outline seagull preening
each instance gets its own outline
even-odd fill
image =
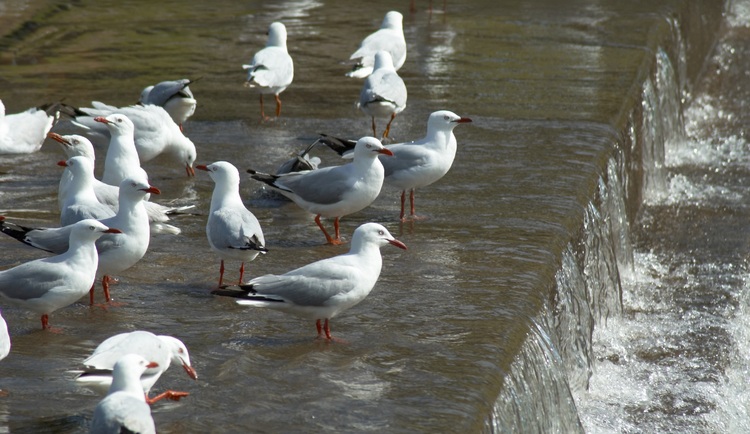
[[[168,335],[156,335],[147,331],[133,331],[112,336],[101,343],[87,359],[82,362],[83,368],[75,380],[78,385],[94,390],[104,394],[113,382],[114,369],[118,360],[129,353],[137,354],[147,359],[158,363],[157,367],[151,368],[142,373],[139,377],[140,386],[147,402],[151,404],[162,399],[178,400],[189,393],[168,390],[152,398],[148,397],[149,392],[163,373],[170,367],[171,363],[181,366],[191,379],[197,380],[198,376],[191,364],[190,358],[186,345],[180,340]]]
[[[143,89],[138,102],[143,105],[147,105],[151,104],[161,106],[170,116],[175,123],[183,130],[183,125],[194,113],[197,105],[197,101],[188,85],[197,81],[188,79],[163,81],[155,85],[149,86]]]
[[[290,199],[302,208],[316,215],[315,220],[329,244],[341,244],[339,221],[341,217],[360,211],[371,204],[377,197],[382,187],[384,176],[384,169],[377,156],[383,154],[392,156],[392,152],[385,148],[379,140],[373,137],[362,137],[355,145],[352,162],[344,165],[278,175],[265,174],[249,169],[252,178],[263,182]],[[320,216],[334,218],[334,237],[330,236],[320,221]]]
[[[119,128],[113,129],[114,125],[123,123],[111,118],[112,115],[123,116],[129,119],[133,127],[132,137],[141,165],[161,155],[165,155],[184,167],[188,176],[194,176],[193,164],[196,159],[196,149],[194,143],[182,133],[181,129],[172,119],[165,109],[156,105],[134,105],[120,108],[94,101],[91,108],[71,108],[74,112],[73,116],[76,120],[72,123],[82,128],[84,134],[92,140],[107,138],[112,134],[123,134],[126,141],[131,133],[123,131]],[[118,184],[103,178],[104,183]]]
[[[263,94],[273,94],[276,102],[276,117],[280,117],[281,109],[281,102],[279,95],[292,83],[294,74],[293,61],[287,50],[287,36],[286,27],[281,22],[274,22],[269,27],[266,47],[256,53],[250,64],[242,64],[243,69],[247,70],[248,76],[245,85],[253,88],[257,88],[260,94],[261,121],[269,119],[264,113]]]
[[[89,433],[94,434],[117,434],[126,433],[155,434],[156,431],[150,408],[140,387],[139,380],[142,373],[159,366],[157,362],[149,361],[138,354],[127,354],[118,360],[113,369],[113,380],[107,396],[96,406]]]
[[[356,229],[352,237],[350,249],[348,253],[314,262],[281,275],[266,275],[254,278],[245,284],[239,286],[239,290],[221,289],[212,292],[217,295],[235,297],[240,305],[263,307],[284,311],[316,321],[318,337],[332,340],[330,329],[329,320],[365,299],[373,288],[379,277],[382,266],[380,247],[390,244],[405,250],[406,245],[393,237],[385,227],[376,223],[366,223]]]
[[[34,260],[0,272],[0,299],[9,304],[40,314],[43,329],[49,329],[49,314],[78,300],[90,290],[94,283],[99,260],[95,245],[96,240],[103,235],[120,233],[119,229],[108,227],[96,220],[86,219],[74,224],[70,230],[69,247],[65,252],[57,256]]]
[[[359,48],[349,57],[356,62],[351,71],[346,74],[348,77],[364,78],[372,74],[375,62],[374,57],[377,51],[385,50],[391,55],[395,70],[399,70],[406,60],[406,44],[403,31],[403,18],[402,14],[396,11],[391,11],[386,14],[379,30],[366,37],[361,43]]]
[[[397,114],[405,109],[407,100],[407,92],[405,84],[396,71],[390,53],[381,50],[375,54],[374,67],[373,73],[366,78],[360,93],[360,97],[357,105],[361,111],[371,117],[373,136],[377,136],[375,118],[390,118],[383,134],[384,139],[389,136],[391,125]]]
[[[40,149],[49,131],[59,117],[58,104],[48,104],[35,108],[31,108],[23,112],[12,114],[6,114],[6,108],[0,99],[0,154],[22,154],[35,152]]]
[[[473,122],[470,118],[459,116],[451,111],[441,110],[430,114],[427,124],[427,133],[422,139],[404,143],[388,145],[385,147],[393,153],[393,157],[379,158],[385,169],[385,184],[401,189],[401,205],[400,220],[404,221],[408,219],[421,219],[415,213],[415,189],[427,186],[441,179],[450,169],[454,160],[457,149],[457,143],[453,130],[458,124]],[[323,135],[320,141],[327,145],[340,154],[345,155],[350,152],[355,142]],[[407,190],[410,194],[410,212],[408,217],[405,216],[405,200]]]
[[[241,261],[239,284],[243,281],[245,263],[253,260],[261,253],[266,253],[265,242],[262,230],[259,221],[243,204],[239,191],[240,178],[239,173],[235,166],[227,162],[220,161],[207,165],[197,165],[196,169],[207,171],[215,184],[211,200],[209,215],[206,226],[206,234],[210,247],[221,257],[220,274],[218,286],[222,287],[224,272],[224,260],[232,259]]]

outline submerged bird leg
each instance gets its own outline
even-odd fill
[[[49,323],[49,319],[48,314],[42,314],[41,317],[42,329],[45,330],[50,328]]]
[[[243,280],[244,274],[244,262],[242,262],[241,266],[239,272],[240,270],[240,275],[238,285],[241,285]]]
[[[109,277],[108,275],[104,275],[102,279],[102,283],[103,291],[105,297],[105,301],[110,304],[111,300],[109,289]]]
[[[265,115],[264,110],[263,95],[261,92],[260,97],[260,104],[261,118],[261,122],[265,121],[269,119],[269,117]]]
[[[225,269],[224,264],[224,260],[222,259],[220,263],[220,276],[218,284],[218,287],[221,288],[223,281],[223,277]]]
[[[321,322],[320,318],[316,321],[317,335],[318,333],[317,338],[321,338],[323,333]]]
[[[415,189],[411,189],[410,192],[410,218],[413,220],[421,220],[426,219],[426,217],[418,216],[415,213]]]
[[[181,398],[189,396],[189,392],[184,392],[168,390],[150,399],[147,393],[145,397],[148,404],[152,405],[156,402],[163,399],[167,399],[175,401],[179,401]]]
[[[395,118],[397,114],[393,113],[386,127],[385,131],[383,135],[383,138],[388,138],[390,130],[391,124]]]
[[[341,243],[340,233],[339,218],[340,217],[335,217],[334,221],[335,237],[335,241],[338,241],[336,242]]]
[[[372,117],[372,125],[373,137],[376,137],[376,128],[375,119],[376,118]]]
[[[95,293],[94,295],[95,287],[96,283],[94,281],[94,283],[90,289],[89,294],[90,302],[90,306],[92,306],[94,305]]]
[[[315,221],[318,226],[324,234],[326,238],[328,244],[336,245],[341,244],[341,243],[340,239],[335,239],[330,236],[322,224],[320,220],[320,216],[319,214],[315,216]]]
[[[276,117],[279,117],[281,112],[281,101],[278,94],[276,94],[274,95],[276,102]]]
[[[326,337],[329,341],[333,339],[330,332],[329,319],[326,318],[324,324],[324,330]]]
[[[404,222],[405,220],[404,216],[405,212],[405,196],[406,192],[407,191],[403,190],[401,196],[401,206],[400,217],[400,221]]]

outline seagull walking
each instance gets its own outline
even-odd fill
[[[355,145],[352,162],[344,165],[278,175],[273,175],[247,170],[253,178],[263,182],[290,199],[302,208],[316,215],[315,220],[329,244],[341,244],[339,221],[343,216],[360,211],[371,204],[377,197],[382,187],[384,176],[384,169],[377,156],[381,154],[389,155],[393,153],[385,148],[379,140],[373,137],[362,137]],[[335,237],[331,237],[320,221],[321,216],[334,218]]]
[[[253,260],[261,253],[266,253],[265,241],[259,221],[244,205],[241,199],[239,191],[240,178],[238,170],[231,163],[220,161],[209,165],[196,165],[197,169],[207,171],[215,184],[212,196],[209,215],[206,227],[206,234],[210,247],[221,257],[220,274],[218,286],[222,287],[224,272],[224,261],[231,259],[243,261],[240,270],[239,284],[243,281],[245,263]]]
[[[283,311],[316,321],[318,337],[332,340],[329,321],[340,313],[354,306],[366,298],[373,288],[379,277],[382,266],[380,247],[390,244],[405,250],[406,245],[393,237],[385,227],[376,223],[366,223],[356,229],[352,237],[351,247],[348,253],[312,263],[280,275],[266,275],[255,278],[235,290],[221,289],[212,292],[217,295],[235,297],[240,305],[270,308]]]
[[[140,385],[148,403],[152,404],[162,399],[178,400],[189,393],[169,390],[162,393],[153,398],[148,397],[149,392],[163,373],[174,363],[182,367],[190,378],[197,380],[198,376],[191,364],[189,353],[184,343],[180,340],[171,336],[163,335],[156,335],[147,331],[133,331],[112,336],[101,343],[87,359],[83,361],[83,370],[75,379],[77,384],[104,394],[113,382],[114,369],[118,360],[128,354],[137,354],[147,359],[158,363],[158,366],[147,370],[140,375]]]
[[[407,92],[405,84],[394,68],[393,62],[389,53],[385,51],[378,51],[375,55],[374,71],[366,79],[361,90],[358,106],[365,114],[371,117],[373,136],[377,136],[375,118],[390,118],[382,136],[385,140],[389,135],[391,124],[397,115],[406,108]]]

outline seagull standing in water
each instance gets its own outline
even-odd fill
[[[363,40],[359,48],[350,56],[350,60],[354,60],[356,62],[351,71],[346,74],[348,77],[364,78],[372,74],[374,67],[374,57],[377,52],[383,50],[387,51],[391,55],[395,70],[399,70],[406,60],[406,52],[407,48],[403,31],[403,18],[402,14],[396,11],[391,11],[386,14],[379,30],[371,34]]]
[[[366,114],[371,117],[373,136],[377,136],[375,118],[390,118],[383,134],[383,138],[388,138],[391,125],[397,114],[405,109],[407,100],[407,92],[405,84],[395,69],[390,54],[385,51],[378,51],[375,55],[374,72],[365,79],[357,106]]]
[[[218,286],[222,286],[223,280],[225,259],[234,259],[242,261],[240,271],[239,284],[243,281],[245,263],[253,260],[261,253],[266,253],[264,236],[259,221],[244,205],[239,194],[240,177],[237,168],[228,162],[220,161],[209,165],[196,165],[197,169],[207,171],[215,184],[212,196],[209,215],[206,227],[206,233],[210,247],[221,257],[220,274]]]
[[[292,200],[300,207],[316,215],[315,220],[329,244],[341,244],[339,221],[342,216],[358,212],[371,204],[377,197],[382,187],[384,176],[384,169],[377,156],[381,154],[392,155],[375,137],[362,137],[355,145],[352,162],[344,165],[278,175],[263,174],[250,169],[248,171],[254,179],[264,182],[276,191]],[[320,221],[321,216],[334,218],[335,237],[331,237]]]
[[[287,50],[287,32],[284,24],[275,21],[269,27],[266,47],[256,53],[250,64],[241,65],[249,74],[245,85],[252,88],[257,88],[260,93],[260,99],[261,121],[270,119],[264,113],[263,94],[273,94],[276,102],[276,118],[281,115],[281,102],[279,95],[292,83],[294,74],[293,61]]]
[[[390,244],[405,250],[406,245],[393,237],[385,227],[376,223],[366,223],[356,229],[352,237],[351,246],[348,253],[312,263],[280,275],[266,275],[255,278],[243,285],[238,286],[240,290],[215,290],[213,294],[238,298],[237,303],[241,305],[270,308],[283,311],[316,321],[318,337],[333,340],[330,330],[329,320],[365,299],[373,288],[379,277],[382,266],[381,247]]]
[[[115,434],[126,433],[155,434],[156,431],[150,408],[140,387],[139,379],[146,370],[158,367],[158,362],[150,361],[136,354],[128,354],[120,359],[114,366],[112,384],[107,395],[95,408],[90,430],[90,434]]]
[[[94,242],[106,233],[120,233],[118,229],[108,227],[96,220],[87,219],[74,224],[70,233],[68,251],[57,256],[35,260],[0,272],[0,299],[8,304],[32,311],[41,315],[42,329],[49,329],[49,314],[75,302],[90,290],[95,280],[98,263],[98,256]]]

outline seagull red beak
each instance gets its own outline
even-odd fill
[[[381,154],[387,155],[389,156],[393,156],[393,152],[386,148],[385,148],[375,151]]]
[[[122,231],[118,229],[114,228],[110,228],[102,232],[105,233],[111,233],[115,234],[118,233],[122,233]]]
[[[402,242],[398,240],[394,239],[392,240],[387,240],[390,244],[402,249],[407,250],[407,246]]]
[[[195,172],[193,168],[189,165],[186,165],[186,172],[188,177],[195,176]]]
[[[462,117],[454,122],[459,123],[469,123],[474,122],[469,118],[466,117]]]
[[[145,366],[147,367],[145,368],[155,368],[159,366],[157,362],[151,362]]]
[[[194,380],[198,379],[197,371],[196,373],[195,369],[188,365],[183,363],[183,367],[189,377]]]
[[[197,165],[196,164],[195,169],[197,169],[205,171],[209,171],[209,170],[206,165]]]
[[[159,195],[161,193],[159,189],[157,187],[151,186],[150,187],[145,189],[140,189],[143,191],[148,193],[155,194]]]
[[[62,160],[63,161],[58,161],[56,164],[59,166],[66,167],[68,166],[66,161]]]
[[[47,133],[47,137],[56,141],[66,146],[70,146],[70,143],[61,136],[59,134],[52,132]]]
[[[112,123],[106,119],[107,118],[101,117],[96,117],[95,116],[94,121],[107,124]]]

